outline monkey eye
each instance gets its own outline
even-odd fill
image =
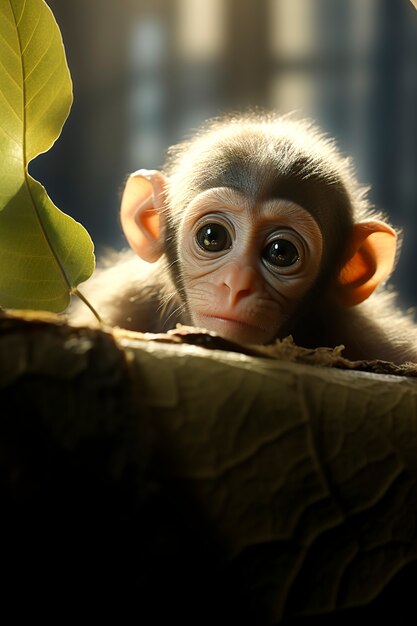
[[[231,248],[232,242],[229,232],[223,225],[215,223],[207,223],[198,230],[196,234],[196,239],[199,247],[208,252],[219,252]]]
[[[295,245],[291,241],[281,238],[279,238],[271,242],[263,249],[262,256],[267,263],[276,267],[289,267],[295,264],[300,259],[300,255]]]

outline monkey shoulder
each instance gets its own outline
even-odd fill
[[[393,362],[399,364],[406,362],[417,362],[417,330],[414,311],[403,311],[397,302],[397,294],[393,291],[384,289],[379,292],[374,293],[369,299],[359,305],[339,311],[332,312],[332,322],[328,327],[332,335],[331,339],[334,344],[341,344],[345,345],[344,355],[352,360],[361,359],[378,359]]]
[[[186,323],[177,291],[172,284],[164,263],[160,262],[152,264],[143,261],[130,249],[119,252],[115,251],[107,252],[100,260],[92,277],[83,285],[79,289],[83,296],[90,302],[106,325],[144,332],[164,332],[180,322]],[[74,296],[68,312],[68,321],[75,325],[97,326],[98,323],[89,309],[83,302]]]
[[[417,363],[417,327],[415,319],[415,311],[410,309],[405,311],[398,303],[398,295],[388,287],[374,294],[361,305],[360,311],[362,320],[368,320],[368,332],[371,343],[377,345],[372,335],[374,328],[378,328],[378,337],[381,343],[381,354],[378,358],[400,363],[409,361]]]

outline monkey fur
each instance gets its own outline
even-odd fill
[[[395,236],[385,216],[371,207],[367,197],[368,189],[358,184],[351,160],[341,155],[333,139],[327,138],[312,121],[265,113],[234,115],[209,121],[188,140],[170,149],[163,173],[165,184],[152,194],[161,196],[158,210],[164,221],[163,235],[158,240],[162,251],[152,255],[151,263],[141,260],[132,249],[109,253],[99,264],[95,273],[82,290],[106,324],[144,332],[165,332],[179,323],[193,325],[193,317],[184,283],[183,252],[178,236],[184,212],[196,196],[217,188],[229,188],[253,205],[283,198],[297,205],[312,215],[322,234],[322,253],[317,278],[302,297],[296,308],[280,327],[276,339],[291,334],[298,345],[312,347],[345,345],[344,356],[353,359],[381,359],[396,362],[417,361],[417,334],[411,314],[404,314],[395,304],[395,294],[384,284],[398,256],[398,247],[379,274],[376,268],[378,262],[372,258],[373,248],[367,242],[379,238],[390,242]],[[92,315],[83,303],[74,301],[69,312],[69,320],[75,324],[94,324]],[[356,268],[364,261],[371,269],[365,273],[379,275],[374,281],[362,276],[350,281],[351,258],[355,258]],[[360,228],[361,244],[355,243],[355,254],[351,245]],[[367,238],[364,228],[375,228],[379,231]]]

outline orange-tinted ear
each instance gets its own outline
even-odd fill
[[[336,296],[338,301],[345,306],[352,306],[360,303],[368,298],[381,282],[385,280],[392,270],[395,261],[396,249],[396,232],[384,222],[374,221],[355,223],[351,243],[351,256],[340,272],[337,283]]]
[[[166,177],[160,172],[155,170],[138,170],[129,176],[122,197],[120,212],[121,223],[125,235],[132,249],[145,261],[156,262],[164,252],[164,239],[165,223],[162,209],[164,202],[164,197],[167,181]]]

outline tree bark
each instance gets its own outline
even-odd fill
[[[129,614],[140,623],[294,625],[351,624],[356,617],[399,625],[413,622],[417,615],[413,592],[417,573],[417,383],[413,378],[323,367],[265,355],[183,344],[176,338],[161,338],[125,332],[71,327],[62,318],[25,314],[0,316],[0,466],[3,528],[0,560],[4,601],[13,605],[15,615],[25,611],[42,617],[75,614],[108,617],[115,610],[120,624]]]

